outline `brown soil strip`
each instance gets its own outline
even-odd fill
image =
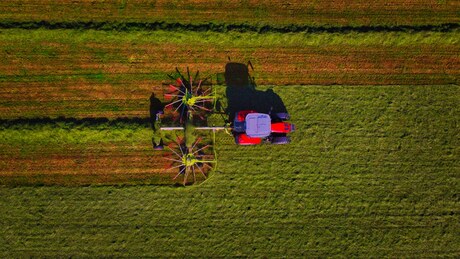
[[[460,3],[456,1],[416,0],[390,1],[381,1],[377,2],[362,0],[355,1],[329,0],[309,1],[297,0],[288,2],[279,0],[261,0],[241,1],[237,0],[221,1],[211,1],[203,0],[180,2],[172,2],[167,0],[151,1],[142,0],[128,1],[102,1],[82,0],[78,1],[70,0],[55,1],[49,0],[12,0],[0,2],[0,20],[9,21],[38,21],[42,20],[51,21],[160,21],[190,23],[217,21],[227,23],[259,23],[279,25],[292,24],[340,25],[425,24],[456,23],[460,22],[460,17],[458,13],[460,9]]]
[[[155,152],[150,146],[137,145],[135,146],[119,143],[115,144],[94,144],[79,148],[74,146],[65,148],[42,146],[24,154],[17,148],[3,146],[0,156],[0,185],[77,185],[100,184],[132,184],[136,183],[153,184],[174,184],[179,181],[172,180],[177,170],[168,170],[169,162],[162,158],[162,153]]]
[[[223,49],[215,46],[199,45],[164,44],[156,45],[142,44],[134,45],[124,44],[112,45],[91,43],[77,47],[78,51],[74,51],[64,44],[55,47],[56,55],[36,54],[28,44],[9,47],[14,48],[7,57],[10,62],[0,62],[0,75],[4,75],[0,85],[0,118],[35,117],[55,117],[59,116],[74,117],[148,117],[149,96],[153,92],[161,96],[161,84],[169,82],[165,74],[173,72],[176,66],[183,70],[188,66],[193,71],[199,70],[204,73],[213,75],[223,73],[228,55],[235,61],[245,62],[250,59],[256,68],[251,72],[257,84],[291,85],[298,84],[328,85],[333,84],[368,85],[388,85],[397,84],[408,85],[459,84],[460,47],[453,45],[407,47],[355,46],[336,46],[285,48],[239,48]],[[156,78],[147,79],[152,72],[157,74]],[[104,58],[99,57],[103,53]]]

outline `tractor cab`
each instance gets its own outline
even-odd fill
[[[290,117],[286,114],[270,114],[259,113],[253,110],[244,110],[236,113],[235,119],[233,123],[233,134],[235,138],[235,142],[240,145],[253,145],[260,144],[264,141],[273,144],[286,144],[290,142],[290,140],[286,133],[294,132],[295,128],[293,124],[283,121]]]
[[[256,138],[263,138],[268,137],[271,133],[271,119],[269,115],[268,114],[256,113],[250,113],[246,115],[245,122],[245,132],[249,137]]]

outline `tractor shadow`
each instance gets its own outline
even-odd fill
[[[227,105],[225,112],[229,117],[231,123],[234,119],[236,112],[243,110],[254,110],[261,113],[268,113],[272,112],[277,113],[287,113],[287,109],[279,95],[275,93],[271,88],[264,91],[256,90],[257,86],[253,77],[249,74],[249,70],[246,64],[231,62],[226,65],[224,74],[226,87]]]

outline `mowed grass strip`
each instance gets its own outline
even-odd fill
[[[66,188],[57,187],[37,188],[0,188],[0,205],[2,209],[0,254],[5,257],[44,256],[133,256],[181,256],[214,257],[220,256],[279,257],[341,256],[354,257],[414,257],[457,256],[460,252],[458,245],[460,166],[459,106],[460,86],[309,86],[273,87],[274,92],[280,95],[288,109],[297,128],[289,145],[245,147],[234,146],[231,138],[223,133],[218,135],[217,144],[219,159],[219,170],[202,185],[183,188],[157,187],[153,186]]]
[[[287,34],[275,33],[260,34],[254,33],[171,32],[164,31],[123,33],[115,32],[61,30],[2,30],[0,37],[0,48],[7,56],[0,63],[0,118],[33,117],[126,117],[147,117],[148,98],[152,92],[162,95],[161,84],[168,82],[166,74],[174,71],[176,66],[184,71],[187,66],[193,71],[200,70],[204,76],[223,73],[229,56],[233,61],[246,63],[250,59],[256,69],[250,72],[259,85],[334,84],[384,85],[389,84],[425,85],[436,84],[458,84],[460,61],[459,32],[378,33],[322,34],[294,33]]]
[[[132,1],[82,1],[64,0],[59,2],[48,0],[49,1],[30,0],[24,1],[15,0],[0,3],[0,21],[88,21],[159,21],[189,23],[212,22],[261,24],[279,25],[298,24],[343,26],[350,25],[422,25],[460,22],[459,16],[460,4],[456,1],[426,1],[422,0],[384,1],[371,2],[363,0],[347,1],[336,0],[332,1],[324,0],[309,2],[298,0],[288,2],[267,0],[243,1],[234,0],[226,1],[215,1],[197,0],[184,2],[163,0],[155,1],[136,0]]]

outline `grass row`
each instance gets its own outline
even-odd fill
[[[459,201],[458,196],[460,163],[459,106],[460,86],[292,86],[272,88],[285,103],[297,128],[290,145],[245,147],[235,146],[229,136],[219,134],[217,138],[219,169],[213,176],[201,185],[184,188],[157,187],[153,186],[65,188],[60,187],[18,188],[0,188],[0,205],[6,213],[2,213],[0,254],[5,257],[40,256],[191,256],[204,257],[227,256],[286,256],[291,257],[340,255],[350,257],[458,256]]]
[[[76,126],[69,124],[54,124],[36,125],[32,126],[22,125],[18,127],[0,129],[0,143],[13,146],[35,146],[60,145],[64,146],[69,145],[79,145],[116,142],[124,142],[134,144],[141,142],[145,142],[145,139],[149,139],[152,130],[144,126],[134,125],[123,125],[109,126],[105,125],[93,126]]]
[[[460,32],[456,30],[449,32],[367,32],[363,33],[353,32],[344,34],[336,33],[310,33],[306,32],[290,33],[266,33],[262,34],[255,32],[233,32],[223,33],[208,31],[204,32],[184,31],[146,31],[123,32],[88,30],[53,30],[39,29],[35,30],[13,29],[2,29],[0,35],[0,41],[4,44],[11,42],[28,42],[39,43],[50,42],[77,45],[85,43],[104,43],[108,44],[115,43],[124,43],[137,44],[141,43],[160,44],[168,43],[175,44],[210,44],[218,46],[250,47],[295,47],[335,45],[345,45],[358,46],[379,45],[387,47],[392,46],[405,46],[435,44],[444,45],[459,45]]]
[[[19,29],[49,29],[53,30],[58,29],[91,30],[114,31],[122,31],[126,32],[133,31],[153,31],[157,30],[176,31],[210,31],[224,33],[233,31],[238,32],[248,32],[267,33],[271,32],[286,33],[306,32],[313,33],[339,33],[362,32],[421,32],[425,31],[442,32],[447,32],[460,29],[460,24],[452,23],[448,23],[436,25],[410,25],[388,26],[383,25],[375,26],[314,26],[290,24],[285,26],[255,25],[247,23],[237,24],[213,23],[202,23],[192,24],[157,22],[92,22],[94,21],[84,22],[78,21],[72,22],[26,21],[22,22],[8,21],[4,21],[0,23],[0,29],[10,29],[14,28]]]

